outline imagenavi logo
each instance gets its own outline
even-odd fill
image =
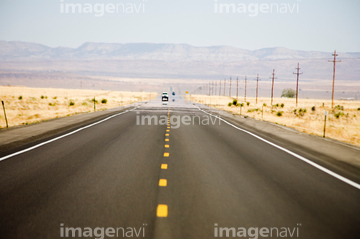
[[[60,14],[82,14],[93,15],[96,17],[101,17],[107,14],[145,14],[145,7],[148,0],[132,0],[134,1],[126,0],[118,0],[106,1],[90,3],[89,2],[85,3],[74,0],[60,0]]]
[[[287,2],[277,3],[270,3],[266,2],[258,3],[251,2],[253,3],[236,2],[233,0],[214,0],[214,14],[242,14],[247,15],[251,17],[255,17],[261,14],[290,14],[299,13],[300,9],[300,4],[301,0],[288,0]]]

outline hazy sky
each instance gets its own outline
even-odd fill
[[[262,48],[278,46],[301,50],[339,51],[360,52],[360,0],[186,0],[35,0],[0,0],[0,39],[10,41],[25,41],[39,43],[54,47],[60,46],[77,47],[86,42],[102,42],[125,43],[141,42],[162,43],[184,43],[197,46],[228,45],[251,50]],[[71,3],[81,3],[72,13]],[[230,4],[227,14],[225,4]],[[122,6],[125,6],[128,13],[124,13]]]

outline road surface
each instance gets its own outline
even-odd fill
[[[178,99],[163,106],[160,101],[154,101],[115,116],[64,136],[52,136],[53,141],[42,140],[1,155],[0,168],[0,238],[66,238],[63,233],[67,227],[91,228],[93,233],[100,233],[102,228],[124,228],[123,232],[131,233],[129,227],[140,233],[138,238],[179,239],[226,237],[226,233],[247,233],[244,237],[236,234],[234,238],[360,238],[360,190],[276,147],[245,132],[238,130],[230,125],[219,121],[206,122],[208,115],[195,106]],[[149,125],[140,125],[143,116],[155,116],[159,119],[173,116],[169,129],[167,122]],[[188,119],[194,120],[195,124],[176,126],[179,118],[188,123]],[[275,229],[287,230],[287,234],[275,236]],[[15,152],[20,153],[4,160],[4,156]],[[267,227],[273,230],[273,237],[266,233]],[[77,234],[75,238],[88,238]],[[263,237],[258,235],[263,228]]]

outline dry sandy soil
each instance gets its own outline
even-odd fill
[[[97,102],[96,105],[96,110],[104,110],[110,108],[127,105],[135,102],[148,100],[156,97],[158,93],[138,92],[104,91],[98,90],[79,90],[65,89],[43,88],[13,87],[5,86],[0,86],[0,100],[5,102],[6,111],[9,127],[19,125],[35,123],[54,118],[63,117],[85,112],[90,112],[94,111],[94,97]],[[1,106],[0,119],[0,128],[6,127],[6,124],[3,110]],[[107,99],[107,103],[102,103],[103,99]]]
[[[250,102],[249,106],[245,103],[241,108],[242,114],[259,120],[267,121],[293,128],[299,131],[314,135],[323,136],[325,112],[327,110],[326,137],[335,139],[358,146],[360,146],[360,101],[334,101],[334,109],[331,109],[331,100],[299,99],[299,103],[297,108],[295,99],[275,98],[272,107],[270,98],[259,98],[256,105],[256,98],[247,98],[246,102]],[[228,111],[234,114],[240,114],[240,107],[232,105],[229,108],[228,103],[234,100],[229,97],[210,96],[200,95],[188,95],[186,99],[196,102],[208,105],[212,107]],[[245,102],[242,96],[238,102]],[[283,108],[280,104],[284,104]]]

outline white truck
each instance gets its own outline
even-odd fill
[[[163,92],[162,95],[162,101],[168,101],[169,100],[169,96],[167,92]]]

